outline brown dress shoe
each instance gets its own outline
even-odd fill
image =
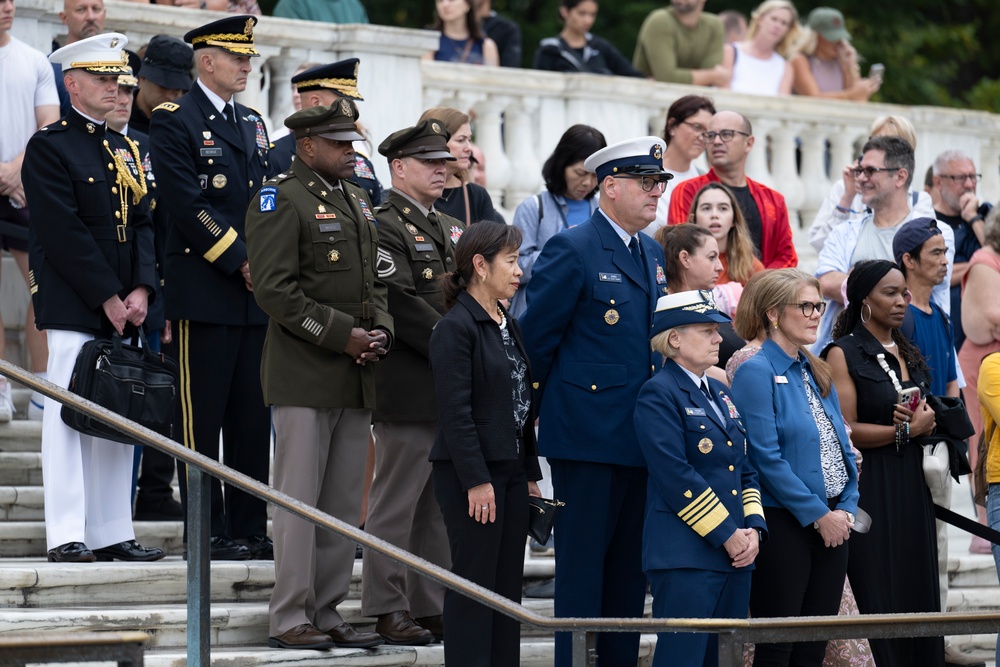
[[[434,639],[433,632],[421,626],[413,619],[408,611],[398,611],[378,616],[375,631],[383,637],[388,644],[395,645],[422,646],[432,643]]]
[[[329,635],[323,633],[310,623],[301,624],[278,636],[268,638],[267,645],[272,648],[293,649],[307,649],[322,650],[335,648],[335,644]]]
[[[434,616],[419,617],[415,619],[418,624],[431,632],[437,641],[444,642],[444,633],[442,615],[436,615]]]
[[[379,634],[371,632],[359,632],[346,622],[341,623],[326,631],[336,646],[342,648],[371,648],[384,644],[383,639]]]

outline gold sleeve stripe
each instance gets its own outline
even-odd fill
[[[237,233],[234,228],[229,228],[225,235],[217,242],[204,254],[204,258],[211,263],[215,261],[237,240]]]
[[[211,217],[206,211],[202,210],[197,214],[198,218],[213,236],[218,237],[222,232],[221,228]]]
[[[699,497],[680,512],[678,516],[702,537],[707,535],[729,517],[729,513],[719,500],[712,489],[708,487]]]
[[[743,502],[744,516],[755,515],[764,516],[764,513],[761,498],[761,492],[757,489],[749,488],[743,490],[742,498]]]
[[[678,516],[683,520],[687,521],[693,514],[701,511],[707,503],[717,499],[710,486],[688,505],[678,512]]]

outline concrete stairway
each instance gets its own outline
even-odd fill
[[[146,664],[152,667],[184,667],[186,663],[186,564],[180,557],[182,527],[179,522],[136,522],[136,535],[141,543],[163,547],[170,555],[162,561],[149,564],[108,563],[60,564],[46,563],[40,461],[40,423],[16,419],[8,424],[0,424],[0,633],[14,631],[84,629],[143,630],[151,635]],[[267,649],[267,604],[273,584],[273,565],[265,561],[212,563],[212,664],[238,667],[273,666],[444,665],[442,645],[423,647],[380,647],[374,650],[288,651]],[[991,556],[967,554],[969,537],[952,528],[950,545],[948,605],[951,610],[1000,609],[1000,586]],[[542,667],[553,664],[552,637],[525,630],[522,636],[521,665]],[[347,621],[369,629],[375,621],[360,614],[361,561],[355,561],[351,596],[339,608]],[[992,662],[996,636],[954,637],[953,646]],[[525,552],[525,584],[554,575],[552,558],[536,558]],[[953,509],[971,516],[971,503],[966,486],[958,486],[954,492]],[[655,642],[655,635],[642,637],[639,666],[649,667]],[[526,607],[551,616],[552,600],[525,600]],[[24,413],[28,392],[14,390],[19,415]]]

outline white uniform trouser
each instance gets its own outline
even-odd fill
[[[42,462],[47,550],[69,542],[84,542],[91,550],[134,539],[130,494],[133,453],[133,446],[81,434],[65,424],[61,417],[61,403],[46,397],[42,436]],[[77,356],[84,343],[93,339],[93,335],[63,330],[47,330],[49,354],[47,370],[49,381],[63,388],[68,387]]]

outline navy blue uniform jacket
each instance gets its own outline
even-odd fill
[[[739,528],[766,529],[757,474],[748,461],[746,432],[740,415],[722,383],[708,378],[709,389],[724,415],[721,422],[705,395],[673,360],[668,360],[663,369],[643,386],[636,405],[634,417],[639,440],[649,471],[643,542],[643,570],[684,568],[728,572],[736,571],[723,545]]]
[[[267,318],[246,286],[239,269],[247,257],[245,241],[245,219],[248,203],[270,173],[267,136],[263,120],[251,109],[236,102],[235,109],[239,131],[233,128],[211,103],[198,84],[174,103],[163,103],[152,112],[150,132],[152,161],[156,168],[160,206],[165,207],[169,216],[165,253],[164,288],[167,318],[236,326],[267,324]]]
[[[137,160],[133,145],[123,135],[91,122],[72,109],[62,119],[34,133],[27,146],[21,175],[31,215],[29,235],[30,290],[34,301],[36,323],[39,328],[76,331],[101,336],[113,331],[101,305],[115,294],[124,299],[137,286],[148,288],[150,304],[155,302],[154,287],[156,283],[153,229],[147,196],[136,205],[130,188],[125,192],[128,208],[123,219],[120,186],[117,181],[118,157],[137,181],[141,168],[141,154]]]
[[[666,294],[663,249],[647,235],[639,234],[647,275],[643,275],[627,247],[598,208],[589,221],[559,233],[547,241],[534,265],[532,278],[527,287],[527,309],[521,320],[526,349],[540,394],[539,452],[547,457],[640,467],[646,466],[637,442],[633,421],[635,399],[644,382],[654,373],[654,356],[647,341],[657,298]]]

